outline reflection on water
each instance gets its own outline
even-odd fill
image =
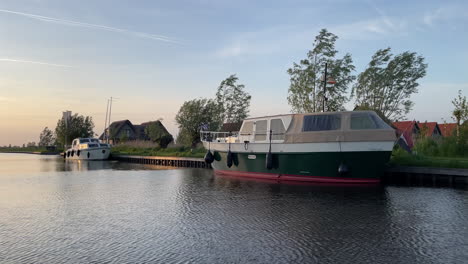
[[[170,169],[149,165],[130,164],[106,161],[70,162],[58,158],[30,155],[0,154],[0,263],[109,263],[183,263],[187,262],[206,263],[338,263],[463,263],[468,257],[468,230],[466,226],[468,218],[468,191],[437,188],[407,188],[372,186],[349,186],[289,184],[216,176],[208,169]]]

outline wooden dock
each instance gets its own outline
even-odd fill
[[[180,167],[197,168],[207,168],[211,169],[211,165],[206,163],[203,158],[198,158],[176,157],[152,156],[146,156],[124,155],[112,155],[112,159],[115,160],[134,163],[147,164],[166,166]]]
[[[393,183],[409,185],[425,185],[440,186],[468,185],[468,169],[444,168],[413,167],[388,167],[381,181],[385,184],[391,184]]]

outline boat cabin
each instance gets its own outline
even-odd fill
[[[320,142],[353,141],[390,141],[395,140],[395,131],[387,124],[373,111],[351,111],[349,112],[333,112],[302,114],[293,114],[270,116],[245,119],[238,133],[220,135],[214,140],[218,142],[243,143],[266,143],[270,141],[270,132],[272,143],[297,143]]]
[[[100,144],[99,139],[95,138],[77,138],[72,141],[72,148],[77,149],[89,148],[104,147],[109,147],[109,144],[101,143]]]

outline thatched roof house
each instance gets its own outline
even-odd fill
[[[172,136],[167,130],[164,126],[159,120],[155,121],[151,121],[142,123],[138,125],[134,125],[128,120],[122,120],[111,123],[108,136],[110,141],[114,144],[123,140],[151,140],[151,139],[147,132],[147,128],[153,125],[158,130],[158,134],[163,135]],[[98,138],[101,140],[105,140],[105,133],[104,133]],[[107,132],[107,128],[105,132],[108,133]]]

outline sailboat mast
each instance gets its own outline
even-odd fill
[[[107,136],[108,138],[107,133],[108,133],[107,130],[107,122],[109,107],[109,98],[107,101],[106,111],[105,122],[104,128],[103,139],[106,143],[107,141]]]
[[[112,103],[113,99],[111,96],[110,100],[109,113],[108,122],[108,126],[109,134],[110,136],[110,123],[111,117],[112,107]],[[107,138],[107,143],[109,143],[109,138]]]

